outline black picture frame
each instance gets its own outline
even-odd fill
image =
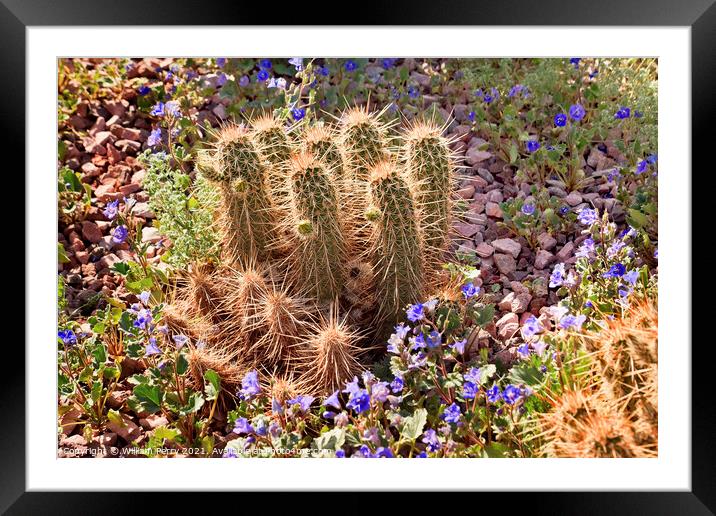
[[[331,24],[430,25],[496,25],[683,26],[691,27],[692,149],[695,170],[696,157],[705,158],[713,143],[713,126],[716,49],[716,5],[713,0],[635,0],[509,1],[480,2],[463,0],[449,3],[403,1],[353,5],[355,12],[335,15]],[[243,25],[255,23],[281,25],[285,22],[325,20],[323,15],[304,17],[303,7],[295,4],[284,13],[274,4],[270,9],[262,2],[235,3],[210,0],[175,2],[164,0],[124,0],[120,2],[102,0],[0,0],[0,69],[5,74],[0,84],[0,127],[5,148],[24,170],[26,95],[25,91],[26,53],[25,29],[29,26],[96,25]],[[692,490],[688,492],[576,492],[481,494],[479,506],[484,510],[486,497],[507,499],[510,511],[522,506],[532,514],[665,514],[696,515],[716,513],[716,415],[712,386],[706,383],[712,376],[710,360],[693,360],[692,365],[692,441],[691,472]],[[0,428],[0,510],[9,514],[81,514],[143,512],[158,502],[122,493],[52,493],[26,492],[25,391],[25,355],[17,352],[13,367],[4,367],[0,377],[0,412],[4,421]],[[172,505],[185,504],[186,496],[175,495],[161,498],[162,512],[170,512]],[[320,1],[307,6],[314,13],[339,13],[334,4]],[[690,342],[672,343],[688,349]],[[691,334],[692,321],[685,322]],[[713,345],[709,338],[704,347]]]

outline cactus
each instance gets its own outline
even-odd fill
[[[301,383],[306,386],[310,386],[314,393],[325,395],[341,388],[343,384],[362,370],[358,357],[362,350],[358,344],[360,338],[359,333],[355,331],[344,321],[337,318],[335,307],[328,317],[313,325],[309,334],[305,339],[302,346],[303,356],[299,360],[299,366],[304,372],[300,379]]]
[[[426,263],[429,269],[436,270],[443,261],[443,255],[448,245],[448,235],[451,225],[453,174],[454,167],[448,140],[442,137],[442,128],[433,123],[417,122],[404,134],[403,156],[415,201],[422,216],[421,223],[424,239]]]
[[[269,195],[267,179],[267,168],[261,159],[248,131],[238,126],[226,126],[219,133],[215,162],[222,175],[213,176],[223,178],[220,184],[223,204],[223,220],[225,240],[224,248],[230,261],[244,265],[253,259],[262,259],[267,257],[267,250],[275,225],[275,216],[274,207]]]
[[[348,166],[354,179],[362,181],[368,180],[371,168],[388,158],[387,126],[380,123],[379,118],[383,113],[369,113],[368,109],[355,107],[348,110],[341,116],[341,144],[344,149]]]
[[[318,301],[331,301],[339,295],[345,279],[345,268],[347,261],[347,249],[345,229],[340,207],[337,189],[324,164],[307,153],[300,153],[291,159],[290,179],[291,213],[287,221],[292,239],[291,253],[288,259],[288,273],[291,283],[304,286],[308,295],[315,297]]]
[[[347,179],[345,160],[343,151],[337,141],[337,134],[328,126],[323,124],[306,127],[302,137],[302,150],[311,154],[324,163],[336,181]]]
[[[414,202],[407,184],[395,164],[389,161],[383,161],[371,169],[370,183],[369,188],[371,207],[369,216],[373,223],[369,255],[375,272],[376,296],[380,304],[377,319],[382,322],[393,323],[403,308],[419,299],[424,288],[422,245]]]
[[[268,175],[269,189],[276,208],[282,212],[288,201],[286,178],[286,169],[292,150],[292,146],[288,132],[283,126],[282,122],[268,113],[259,117],[252,122],[252,137],[258,151],[263,160],[270,165]]]

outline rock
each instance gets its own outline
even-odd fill
[[[114,184],[101,184],[95,188],[94,193],[99,201],[106,202],[118,199],[121,195],[115,190]]]
[[[465,159],[467,164],[472,165],[484,162],[492,157],[492,153],[486,151],[480,150],[475,147],[471,147],[467,151]]]
[[[490,191],[487,195],[487,200],[491,202],[498,203],[498,204],[502,202],[503,202],[504,198],[502,192],[498,189]]]
[[[106,426],[110,430],[129,443],[137,439],[141,434],[141,428],[133,422],[129,417],[123,414],[122,417],[123,424],[120,424],[114,421],[109,421]]]
[[[156,243],[160,241],[162,237],[157,228],[149,226],[151,227],[146,227],[142,228],[142,242]]]
[[[529,293],[529,289],[524,285],[518,281],[513,281],[509,283],[511,288],[516,294]]]
[[[137,216],[147,219],[152,219],[156,217],[154,213],[149,206],[148,202],[137,202],[132,208],[132,213]]]
[[[488,216],[501,219],[504,216],[499,205],[493,202],[488,202],[485,207],[485,211]]]
[[[494,357],[496,361],[500,362],[501,365],[506,367],[510,365],[517,359],[517,355],[516,348],[512,347],[508,347],[496,353]]]
[[[494,181],[494,177],[491,172],[487,169],[483,168],[478,168],[478,175],[484,179],[488,184],[492,184]]]
[[[495,253],[493,258],[496,266],[500,273],[507,275],[515,271],[516,269],[516,263],[515,259],[512,255],[504,254],[499,254]]]
[[[568,242],[557,252],[556,257],[558,261],[563,262],[567,260],[573,256],[574,250],[574,245],[572,242]]]
[[[457,196],[460,198],[464,199],[468,199],[472,198],[475,192],[475,187],[472,185],[467,185],[457,191]]]
[[[105,102],[104,105],[105,108],[111,115],[116,116],[121,118],[124,115],[129,104],[126,100],[117,101]]]
[[[114,409],[118,409],[123,406],[128,397],[131,395],[131,391],[128,390],[124,391],[116,390],[111,392],[107,399],[107,403],[110,408]]]
[[[96,440],[99,445],[107,447],[115,446],[117,439],[117,434],[113,432],[107,432],[96,438]]]
[[[523,292],[521,293],[510,292],[500,301],[499,306],[500,310],[507,311],[517,314],[525,312],[532,298],[531,294]]]
[[[496,323],[497,337],[503,340],[513,337],[519,329],[519,319],[517,314],[513,313],[507,313],[499,319]]]
[[[219,104],[211,110],[214,115],[215,115],[220,119],[225,119],[227,115],[226,112],[226,108],[221,104]]]
[[[459,234],[467,238],[468,238],[476,234],[480,230],[480,226],[476,224],[459,223],[455,225],[455,227]]]
[[[486,258],[492,255],[495,249],[490,245],[484,242],[483,242],[476,246],[476,254],[482,258]]]
[[[582,201],[582,197],[580,193],[576,191],[574,191],[570,193],[564,198],[564,201],[568,204],[573,207],[579,205]]]
[[[548,251],[541,249],[537,253],[535,258],[534,265],[535,269],[543,269],[551,264],[554,259],[554,255]]]
[[[466,180],[466,183],[471,185],[475,187],[475,189],[482,189],[487,188],[488,184],[486,180],[479,176],[471,176],[470,178]]]
[[[136,192],[140,190],[141,188],[142,187],[138,184],[134,183],[123,184],[119,189],[120,193],[125,196]]]
[[[60,440],[58,445],[59,451],[58,455],[64,457],[78,457],[86,455],[88,451],[88,447],[84,437],[81,435],[72,435],[72,436],[63,438]]]
[[[142,146],[140,142],[124,139],[115,141],[115,146],[121,149],[125,153],[131,150],[136,152],[140,150]]]
[[[109,253],[102,257],[98,262],[100,270],[104,268],[111,269],[114,264],[121,262],[119,257],[113,253]]]
[[[146,430],[153,430],[159,427],[168,425],[168,421],[165,417],[153,414],[139,420],[140,425]]]
[[[133,174],[131,179],[131,183],[141,185],[146,175],[146,171],[143,169],[138,171]]]
[[[541,249],[548,251],[552,250],[556,246],[557,242],[555,238],[548,233],[542,233],[538,236],[537,241]]]
[[[102,238],[102,233],[98,226],[95,222],[89,221],[84,221],[82,227],[82,234],[85,239],[90,242],[95,244],[99,242]]]
[[[514,258],[518,257],[521,251],[522,247],[517,241],[507,238],[492,241],[492,245],[496,251],[504,253],[511,254]]]

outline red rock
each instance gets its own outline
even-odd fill
[[[137,439],[141,434],[141,430],[127,415],[122,415],[123,424],[119,424],[114,421],[109,421],[107,424],[107,428],[129,443]]]
[[[497,268],[501,273],[506,275],[516,270],[516,260],[512,255],[495,253],[493,258],[495,264]]]
[[[161,426],[165,426],[168,424],[168,420],[165,417],[153,414],[139,420],[140,425],[146,430],[153,430]]]
[[[102,173],[102,169],[98,167],[92,162],[88,162],[83,164],[80,168],[86,178],[90,178],[97,177]]]
[[[114,264],[121,262],[120,258],[112,253],[110,253],[103,256],[98,262],[100,269],[111,269]]]
[[[129,184],[122,185],[119,190],[122,195],[126,196],[132,193],[134,193],[141,189],[141,186],[135,183],[127,183]]]
[[[568,242],[556,253],[557,260],[562,262],[566,261],[573,256],[574,249],[574,245],[572,242]]]
[[[515,335],[519,329],[519,319],[517,315],[513,313],[507,313],[496,322],[497,335],[500,339],[505,340]]]
[[[541,249],[537,253],[535,258],[534,265],[536,269],[543,269],[551,264],[554,259],[554,255],[548,251]]]
[[[501,219],[504,216],[499,205],[493,202],[488,202],[485,207],[485,211],[488,216]]]
[[[96,197],[103,202],[112,201],[122,196],[115,191],[114,182],[111,184],[103,184],[97,187],[94,192]]]
[[[126,113],[126,109],[129,105],[128,102],[123,100],[124,101],[117,101],[105,102],[104,106],[110,114],[115,116],[122,117]]]
[[[113,165],[121,161],[123,156],[121,151],[120,151],[111,143],[106,144],[106,149],[108,158],[108,162]]]
[[[486,258],[492,255],[494,251],[494,248],[488,244],[484,242],[479,244],[476,248],[476,254],[482,258]]]
[[[80,264],[87,264],[89,260],[89,253],[86,251],[75,251],[75,256]]]
[[[92,243],[98,243],[102,237],[102,233],[96,223],[91,221],[84,221],[82,227],[82,233],[85,239]]]
[[[131,182],[132,183],[141,185],[146,175],[146,171],[142,169],[136,172],[132,175]]]
[[[491,243],[495,250],[503,253],[510,254],[515,258],[517,258],[521,252],[522,246],[516,241],[512,239],[506,238],[495,240]]]
[[[475,187],[472,185],[467,185],[457,191],[457,194],[458,198],[467,199],[471,199],[475,192]]]
[[[480,226],[475,224],[459,223],[455,225],[455,228],[460,235],[467,238],[472,236],[476,234],[480,230]]]

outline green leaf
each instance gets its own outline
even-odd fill
[[[116,410],[114,409],[110,409],[107,414],[109,420],[114,423],[123,428],[127,425],[126,424],[120,413]]]
[[[488,304],[478,311],[477,309],[475,312],[475,324],[481,327],[484,327],[492,321],[494,317],[495,313],[495,306],[492,304]]]
[[[66,251],[62,243],[58,242],[58,262],[63,264],[66,263],[70,262],[70,260],[67,256]]]
[[[512,142],[509,153],[510,163],[513,164],[516,162],[519,157],[519,151],[517,146],[515,142]]]
[[[509,457],[509,448],[504,444],[496,442],[493,442],[483,450],[484,457],[489,458],[505,458]]]
[[[124,276],[125,276],[129,273],[130,269],[129,265],[127,263],[123,262],[118,262],[113,265],[113,270],[118,273]]]
[[[211,401],[215,400],[218,396],[220,391],[220,378],[217,372],[213,370],[209,369],[204,373],[204,377],[207,382],[205,388],[206,399]]]
[[[488,364],[484,366],[479,367],[480,377],[479,381],[481,385],[485,385],[488,381],[491,378],[495,375],[496,371],[496,364]]]
[[[423,429],[427,421],[427,410],[423,408],[420,408],[415,411],[413,415],[405,418],[401,427],[400,432],[401,438],[412,442],[418,438],[423,433]]]
[[[522,365],[516,366],[511,369],[508,376],[512,381],[513,383],[520,384],[524,384],[530,386],[536,386],[540,384],[543,377],[543,375],[535,365],[523,364]]]
[[[315,445],[319,450],[329,450],[334,451],[342,447],[345,441],[345,430],[342,428],[336,428],[323,433],[313,440]]]
[[[160,410],[162,399],[162,394],[159,386],[143,383],[134,387],[133,394],[136,399],[143,410],[152,413],[154,413]]]
[[[628,221],[634,228],[638,229],[644,227],[648,225],[648,220],[647,216],[640,211],[635,209],[628,209]]]
[[[184,353],[182,351],[177,358],[176,366],[177,368],[177,374],[182,375],[188,370],[189,364],[187,359]]]

